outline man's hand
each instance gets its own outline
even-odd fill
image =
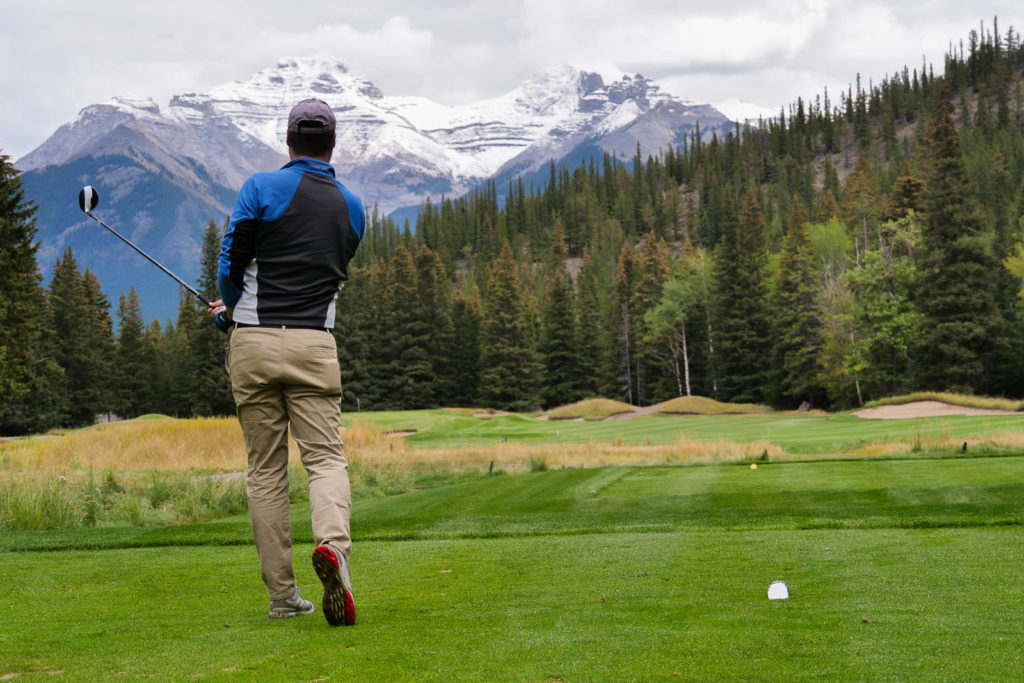
[[[215,323],[220,330],[225,333],[229,332],[233,324],[231,317],[231,310],[224,305],[221,299],[209,303],[209,309]]]

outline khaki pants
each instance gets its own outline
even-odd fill
[[[248,457],[247,494],[252,527],[262,575],[272,600],[290,597],[296,589],[292,560],[288,470],[288,427],[299,448],[302,463],[309,477],[309,491],[313,536],[318,545],[329,541],[348,557],[351,545],[349,530],[351,496],[347,468],[340,437],[340,371],[335,340],[329,332],[317,330],[254,327],[235,329],[230,340],[228,367]]]

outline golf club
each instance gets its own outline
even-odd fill
[[[91,186],[85,186],[79,193],[78,199],[80,208],[83,212],[121,240],[173,279],[208,307],[212,305],[210,301],[190,285],[161,264],[148,254],[104,222],[91,212],[98,204],[99,198],[96,189]],[[226,332],[230,327],[230,321],[220,315],[219,310],[215,322],[220,329]]]

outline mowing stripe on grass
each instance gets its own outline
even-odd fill
[[[0,553],[9,599],[0,633],[0,676],[57,675],[73,680],[146,677],[173,679],[237,675],[266,681],[328,677],[349,680],[621,680],[683,677],[692,680],[933,679],[1017,680],[1023,677],[1020,567],[1024,560],[1020,499],[1024,499],[1024,456],[984,458],[768,463],[754,470],[742,465],[600,468],[489,476],[437,489],[355,502],[352,572],[361,623],[352,629],[331,629],[318,614],[279,622],[266,619],[267,597],[258,574],[246,517],[205,524],[3,534],[2,548],[37,551]],[[307,505],[293,507],[298,581],[306,596],[319,602],[319,585],[307,557],[312,549]],[[768,602],[767,585],[776,578],[788,581],[790,600]]]
[[[673,416],[657,414],[633,419],[590,422],[544,421],[521,415],[503,415],[484,420],[459,412],[444,410],[346,414],[345,421],[358,420],[377,424],[387,431],[416,430],[405,440],[416,448],[432,448],[491,445],[504,442],[531,444],[585,444],[589,442],[663,445],[675,443],[682,439],[701,441],[730,441],[738,443],[772,442],[788,453],[827,454],[847,451],[873,443],[904,442],[910,448],[913,444],[995,438],[1003,434],[1024,433],[1024,415],[982,415],[894,420],[867,420],[849,414],[804,416],[791,414],[763,415]]]
[[[448,486],[389,497],[355,501],[352,526],[354,541],[476,538],[715,529],[906,528],[925,528],[1024,525],[1024,456],[764,463],[756,471],[740,464],[673,467],[617,467],[555,470],[541,473],[486,476]],[[72,532],[10,532],[0,537],[0,549],[102,548],[251,543],[251,530],[246,516],[204,524],[142,528],[85,529]],[[299,541],[311,541],[308,504],[293,508],[293,530]]]

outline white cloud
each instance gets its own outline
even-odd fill
[[[74,0],[0,0],[4,29],[0,37],[0,98],[0,149],[16,157],[28,152],[86,105],[117,95],[151,96],[163,106],[175,93],[207,90],[222,83],[246,78],[283,57],[330,53],[390,95],[419,94],[450,105],[507,92],[535,71],[567,63],[612,77],[638,71],[660,83],[668,91],[703,103],[735,99],[777,111],[800,96],[810,100],[826,87],[837,95],[860,73],[865,84],[904,67],[919,68],[923,54],[940,72],[946,47],[998,14],[1001,34],[1011,25],[1024,29],[1019,0],[996,0],[981,7],[956,0],[488,0],[306,0],[299,6],[269,0],[106,0],[89,4]]]
[[[821,0],[801,2],[778,2],[742,4],[673,3],[613,2],[608,1],[556,3],[552,13],[551,3],[540,0],[527,0],[521,22],[525,45],[544,50],[558,50],[571,55],[587,54],[606,58],[611,54],[621,64],[639,63],[662,64],[710,63],[743,64],[775,53],[794,54],[824,22],[826,3]]]

